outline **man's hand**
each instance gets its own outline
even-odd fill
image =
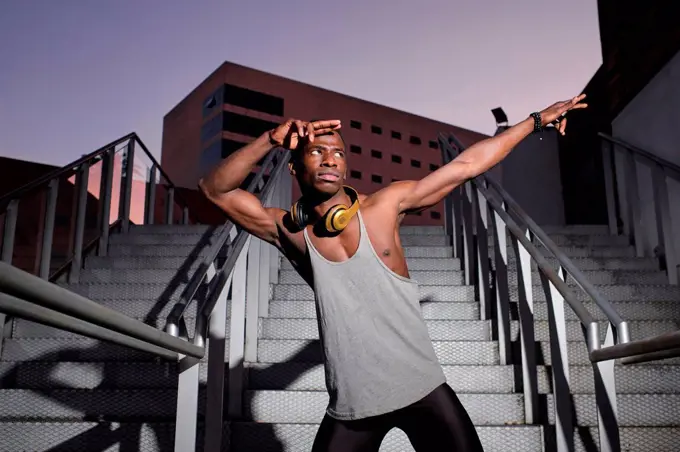
[[[315,134],[324,134],[341,128],[341,120],[324,120],[309,122],[293,119],[289,119],[283,123],[269,133],[271,145],[282,146],[288,149],[295,150],[299,143],[301,138],[306,137],[309,142],[313,142]]]
[[[586,96],[584,93],[569,100],[558,102],[540,112],[542,125],[543,127],[553,122],[553,124],[560,134],[564,135],[566,127],[567,120],[565,116],[567,112],[573,109],[579,109],[586,108],[587,104],[581,102]]]

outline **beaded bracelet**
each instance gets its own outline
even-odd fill
[[[534,118],[534,128],[533,132],[538,132],[542,130],[542,121],[541,114],[538,112],[534,112],[529,115]]]

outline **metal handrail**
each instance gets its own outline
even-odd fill
[[[179,334],[179,326],[184,313],[193,301],[198,290],[206,279],[211,267],[214,268],[214,263],[227,243],[229,237],[233,235],[233,230],[236,226],[228,219],[223,225],[217,240],[212,244],[203,262],[197,269],[188,283],[179,300],[173,307],[167,317],[165,331],[169,334],[176,336]],[[245,190],[253,194],[263,178],[266,171],[277,154],[282,155],[281,161],[277,162],[271,173],[270,178],[259,194],[262,200],[272,190],[280,173],[290,157],[290,150],[280,150],[283,148],[276,148],[267,155],[260,168]],[[214,306],[203,306],[202,312],[211,312]],[[240,231],[238,235],[245,233],[245,231]],[[200,315],[196,319],[197,323],[201,317]],[[232,261],[228,260],[225,266]],[[230,264],[235,265],[235,260]],[[227,270],[231,272],[232,268]]]
[[[619,138],[615,138],[599,131],[598,136],[611,143],[625,148],[640,156],[652,161],[654,163],[660,165],[666,169],[670,170],[668,175],[680,181],[680,166],[677,165],[669,161],[657,156],[650,152],[633,145],[624,141]]]

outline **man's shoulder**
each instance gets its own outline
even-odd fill
[[[415,181],[405,180],[407,181],[395,181],[372,193],[368,194],[363,194],[359,193],[359,201],[364,204],[371,205],[375,204],[386,205],[397,203],[403,198],[404,194],[413,189]]]

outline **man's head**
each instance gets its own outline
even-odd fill
[[[328,199],[341,190],[345,180],[347,170],[345,144],[338,130],[335,130],[324,134],[316,135],[311,143],[306,139],[301,140],[296,149],[292,152],[290,165],[291,173],[295,176],[302,191],[303,195],[321,199]]]

